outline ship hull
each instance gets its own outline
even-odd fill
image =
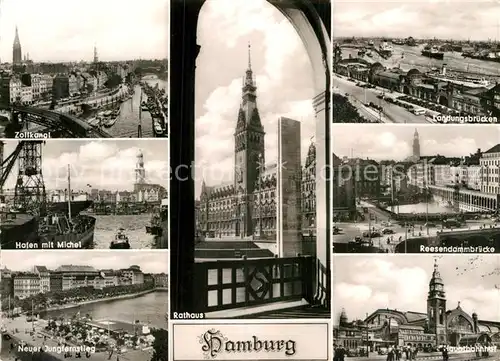
[[[500,63],[500,57],[495,58],[483,57],[476,56],[472,55],[465,55],[463,54],[464,57],[467,57],[473,59],[485,61],[496,62]]]
[[[34,216],[32,221],[28,222],[13,229],[4,229],[2,226],[2,232],[0,235],[1,249],[12,249],[93,249],[94,241],[95,224],[96,218],[89,216],[78,216],[81,223],[85,222],[86,226],[74,232],[62,234],[39,234],[39,225],[38,221]]]
[[[115,243],[110,245],[110,249],[130,249],[130,244],[123,242],[119,243]]]
[[[433,53],[425,51],[423,51],[421,52],[422,56],[423,56],[435,59],[442,60],[444,59],[444,53]]]

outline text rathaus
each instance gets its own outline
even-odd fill
[[[209,187],[203,182],[199,201],[197,205],[196,215],[198,231],[208,237],[241,237],[256,236],[260,238],[272,239],[276,238],[277,216],[280,199],[278,195],[279,172],[277,160],[271,165],[265,165],[265,134],[257,105],[256,84],[251,66],[249,45],[249,54],[248,67],[243,81],[242,94],[242,101],[240,105],[234,137],[235,144],[234,153],[234,177],[232,182]],[[315,144],[311,142],[304,166],[299,165],[296,170],[294,188],[298,194],[300,201],[285,205],[288,209],[295,208],[293,213],[297,218],[295,223],[302,237],[315,237],[316,202],[315,182],[316,154]],[[279,131],[278,151],[300,154],[300,126],[298,131]],[[284,129],[288,124],[299,122],[281,117],[279,128]],[[290,171],[291,165],[283,165]]]

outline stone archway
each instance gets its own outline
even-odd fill
[[[329,216],[330,211],[329,190],[327,183],[331,153],[329,144],[330,124],[330,74],[332,58],[332,52],[330,36],[331,20],[331,5],[329,1],[312,4],[307,0],[292,0],[284,2],[279,0],[266,0],[274,6],[291,22],[304,44],[312,65],[316,95],[312,101],[316,112],[316,197],[317,201],[316,224],[317,236],[316,245],[317,273],[314,288],[316,302],[326,307],[330,307],[330,253]],[[170,95],[170,117],[182,119],[182,122],[171,122],[171,134],[175,134],[170,143],[171,155],[171,169],[182,169],[182,176],[178,173],[171,182],[171,204],[179,214],[189,214],[193,212],[194,196],[194,180],[189,176],[190,170],[186,165],[194,163],[194,137],[195,119],[194,106],[196,58],[201,47],[197,44],[197,29],[199,14],[205,0],[172,0],[170,7],[170,24],[171,28],[170,45],[171,50],[170,69],[170,84],[172,91]],[[177,312],[192,311],[196,304],[193,285],[195,221],[190,219],[185,219],[182,227],[171,226],[171,253],[176,256],[172,257],[171,270],[171,279],[177,281],[172,284],[171,309]],[[186,181],[178,182],[186,175]]]

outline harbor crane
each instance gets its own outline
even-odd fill
[[[4,159],[3,156],[5,143],[0,141],[0,192],[1,194],[7,180],[13,171],[14,167],[17,162],[17,178],[15,186],[14,199],[14,208],[34,215],[43,216],[46,214],[47,204],[46,190],[43,177],[42,168],[42,147],[46,142],[42,140],[25,140],[19,142],[13,152]]]

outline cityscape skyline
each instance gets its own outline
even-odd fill
[[[209,186],[233,180],[234,156],[234,135],[242,93],[242,80],[248,67],[248,45],[251,44],[251,67],[256,78],[257,94],[257,104],[266,136],[265,135],[266,163],[275,162],[277,151],[277,126],[279,117],[283,116],[301,121],[302,145],[302,160],[306,155],[308,146],[315,130],[314,112],[312,101],[314,96],[312,67],[303,44],[290,22],[273,6],[263,0],[253,1],[237,0],[233,1],[207,1],[201,11],[198,26],[198,44],[202,45],[197,59],[195,104],[196,118],[195,153],[197,169],[204,174],[195,174],[195,196],[199,197],[202,180]]]
[[[344,309],[350,321],[358,319],[364,319],[377,309],[394,309],[404,312],[409,311],[426,313],[426,300],[435,260],[443,281],[447,304],[447,310],[456,308],[458,303],[465,311],[478,313],[479,319],[500,321],[500,304],[498,300],[500,296],[500,257],[495,255],[457,255],[436,256],[422,255],[388,257],[387,255],[347,256],[336,255],[334,270],[336,277],[334,293],[334,324],[338,324],[340,312]]]
[[[369,37],[378,36],[391,38],[406,38],[411,36],[415,38],[442,39],[486,41],[490,39],[500,41],[500,36],[498,28],[498,14],[500,7],[498,2],[485,0],[476,2],[464,2],[460,0],[435,0],[428,2],[413,0],[400,1],[396,2],[392,1],[369,0],[361,2],[343,1],[336,2],[333,12],[333,31],[334,37]],[[407,27],[412,23],[411,30]]]
[[[165,139],[115,139],[111,141],[75,139],[68,140],[58,139],[51,139],[42,146],[42,171],[46,189],[66,189],[68,181],[67,175],[68,163],[71,167],[71,187],[73,191],[88,191],[93,188],[122,191],[132,190],[135,179],[135,172],[137,156],[140,150],[143,155],[146,180],[150,183],[163,185],[166,189],[169,182],[168,143]],[[15,186],[18,169],[17,160],[3,188],[12,190]],[[4,140],[4,159],[13,152],[19,140]]]
[[[1,19],[0,30],[0,58],[2,62],[12,62],[12,48],[16,27],[18,28],[23,57],[29,52],[29,58],[35,62],[67,62],[92,61],[94,48],[96,45],[100,61],[119,61],[139,59],[161,59],[168,58],[169,48],[169,0],[152,0],[138,4],[140,6],[126,6],[119,0],[100,1],[96,0],[75,0],[68,2],[61,0],[48,0],[41,2],[26,0],[3,0],[0,4],[0,15]]]
[[[392,160],[401,161],[412,155],[412,143],[415,130],[418,130],[421,152],[422,156],[442,155],[452,157],[462,157],[470,155],[480,149],[484,152],[500,142],[500,129],[494,125],[413,125],[407,125],[385,124],[381,132],[379,124],[337,124],[332,134],[333,153],[340,158],[346,156],[356,158],[369,158],[375,160]],[[351,134],[355,134],[354,140]]]
[[[21,250],[3,250],[0,254],[0,269],[6,268],[12,271],[28,271],[35,266],[45,266],[51,270],[63,265],[82,265],[91,266],[97,269],[120,269],[127,268],[133,265],[138,265],[144,273],[163,273],[168,274],[169,256],[168,251],[157,252],[159,251],[137,249],[133,252],[129,252],[102,250],[82,250],[65,252],[58,250],[35,250],[31,251]]]

